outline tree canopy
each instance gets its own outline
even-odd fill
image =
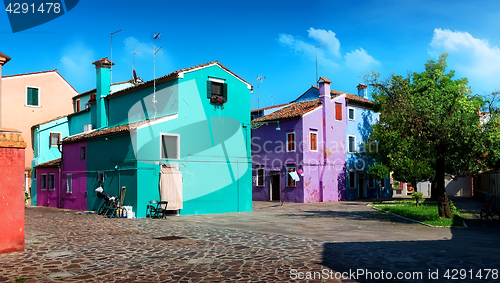
[[[497,119],[481,119],[479,110],[485,107],[486,100],[477,95],[473,95],[466,78],[454,80],[454,70],[446,72],[446,62],[447,54],[442,54],[437,61],[429,60],[425,65],[425,71],[420,73],[414,72],[405,77],[393,74],[388,79],[382,80],[379,73],[371,73],[366,78],[368,83],[373,89],[373,97],[375,101],[375,108],[381,113],[379,122],[374,127],[369,140],[378,141],[378,152],[372,153],[377,162],[382,163],[392,171],[395,179],[402,181],[435,181],[435,188],[441,217],[451,217],[444,185],[445,173],[454,175],[467,172],[474,172],[495,164],[500,160],[500,130]]]

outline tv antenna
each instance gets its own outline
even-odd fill
[[[154,47],[153,51],[154,55],[154,92],[152,102],[153,102],[153,106],[155,110],[154,118],[155,120],[157,112],[156,103],[157,103],[156,96],[156,84],[155,65],[155,60],[156,54],[163,48],[161,47],[157,49],[159,50],[156,50],[156,44],[155,46],[156,41],[160,36],[161,33],[158,33],[153,35]]]
[[[257,109],[260,109],[260,82],[261,84],[266,77],[262,75],[258,75],[256,79],[257,79],[258,85],[258,104]]]
[[[113,55],[112,48],[113,50],[112,45],[113,34],[115,34],[121,31],[122,30],[117,30],[119,31],[112,32],[111,35],[111,60],[110,75],[110,84],[112,84],[112,71],[113,59],[112,57]]]
[[[272,106],[274,106],[273,99],[275,95],[272,95],[270,96],[272,100]]]

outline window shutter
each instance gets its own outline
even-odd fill
[[[211,98],[212,94],[212,83],[211,81],[207,81],[207,98]]]
[[[336,120],[342,120],[342,104],[340,104],[336,103],[335,106],[335,116]]]
[[[222,95],[225,101],[227,101],[227,85],[228,84],[224,83],[222,85]]]
[[[37,106],[39,105],[38,98],[38,89],[32,89],[32,93],[33,99],[32,97],[33,103],[32,105]]]
[[[33,105],[33,99],[32,90],[33,90],[32,88],[28,88],[27,91],[27,105]]]

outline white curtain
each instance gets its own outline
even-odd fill
[[[182,193],[182,172],[175,168],[162,165],[160,177],[160,195],[161,201],[168,201],[167,210],[177,210],[183,208]]]

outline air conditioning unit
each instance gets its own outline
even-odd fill
[[[88,125],[84,125],[84,132],[88,132],[92,131],[92,125],[90,124],[86,124]]]

